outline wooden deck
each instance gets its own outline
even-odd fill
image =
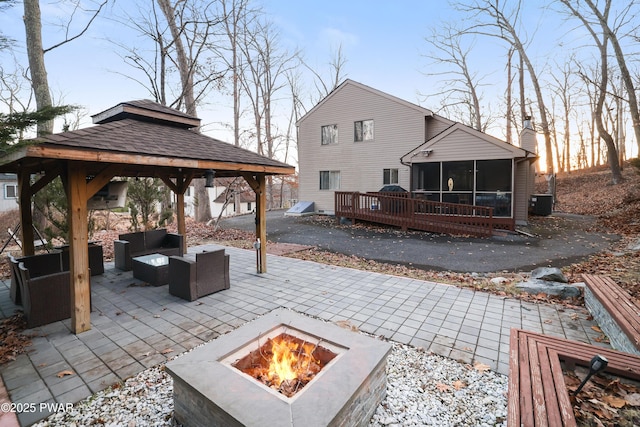
[[[409,229],[458,235],[470,235],[484,237],[491,236],[495,228],[514,229],[516,224],[512,218],[494,218],[492,208],[472,205],[436,202],[410,197],[408,193],[379,193],[335,192],[335,217],[349,218],[353,221],[360,220],[400,227],[403,231]]]

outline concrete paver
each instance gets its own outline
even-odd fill
[[[133,278],[130,272],[120,272],[107,262],[104,275],[92,277],[92,330],[76,335],[70,333],[70,321],[57,322],[29,331],[37,335],[29,352],[0,367],[0,371],[10,398],[14,402],[38,404],[44,402],[74,403],[89,395],[227,332],[278,307],[284,307],[329,321],[339,322],[402,343],[421,347],[432,352],[467,363],[481,362],[502,374],[508,374],[509,334],[512,327],[528,329],[600,346],[607,346],[597,341],[598,335],[590,327],[595,325],[584,309],[574,309],[547,304],[536,304],[442,284],[339,267],[268,254],[268,273],[255,273],[255,252],[234,248],[225,248],[231,256],[231,289],[188,302],[170,295],[166,286],[150,287]],[[0,305],[5,316],[12,314],[7,283],[0,287]],[[45,411],[16,414],[21,424],[26,425],[50,415]],[[219,249],[216,244],[190,248],[190,252]],[[74,374],[58,378],[57,374],[68,369]]]

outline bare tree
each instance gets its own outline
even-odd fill
[[[557,163],[561,171],[571,171],[571,113],[575,110],[574,97],[576,93],[576,82],[574,78],[573,66],[575,62],[575,58],[571,57],[562,67],[558,66],[558,73],[550,73],[552,81],[551,88],[552,92],[559,101],[562,109],[562,147],[560,148],[556,139]]]
[[[176,0],[173,4],[170,0],[156,0],[166,20],[171,36],[171,44],[174,55],[169,55],[170,59],[177,68],[180,79],[180,92],[170,106],[180,109],[192,116],[197,117],[197,106],[210,87],[220,80],[221,76],[210,69],[202,70],[205,62],[202,57],[210,46],[210,40],[215,34],[215,28],[220,24],[221,20],[215,13],[215,2],[205,2]],[[196,203],[195,208],[195,219],[199,222],[205,222],[211,219],[210,200],[202,179],[194,180],[194,186]],[[196,87],[200,88],[196,94]]]
[[[638,15],[632,9],[637,6],[637,2],[629,1],[619,10],[612,27],[609,22],[612,0],[606,0],[602,2],[595,2],[591,0],[576,1],[572,0],[560,0],[570,12],[574,16],[579,19],[591,34],[595,33],[593,26],[597,25],[601,28],[601,32],[605,35],[613,48],[620,75],[627,92],[629,109],[632,117],[632,126],[634,130],[637,145],[640,151],[640,114],[634,81],[627,65],[627,60],[620,43],[620,37],[638,30]],[[581,9],[580,4],[586,4],[587,11]],[[632,29],[622,30],[631,24]],[[603,5],[604,11],[599,10],[599,5]],[[622,4],[616,1],[616,5]]]
[[[431,61],[429,66],[430,70],[435,66],[443,65],[447,69],[440,71],[430,71],[425,74],[429,75],[446,77],[442,81],[444,89],[439,93],[429,95],[442,96],[445,109],[452,108],[458,112],[462,122],[469,125],[479,131],[486,131],[490,119],[483,116],[481,105],[481,97],[478,90],[482,80],[472,69],[469,63],[469,53],[473,50],[474,42],[463,46],[463,38],[465,34],[451,24],[447,23],[440,27],[432,29],[430,36],[425,38],[426,42],[435,50],[425,56]]]
[[[312,73],[315,92],[310,95],[310,103],[313,107],[335,89],[348,76],[344,71],[347,61],[343,51],[342,43],[335,47],[331,47],[328,75],[328,77],[324,77],[321,70],[313,67],[302,58],[300,60],[303,66]],[[303,109],[308,111],[308,106]]]
[[[290,53],[280,48],[279,44],[279,35],[272,23],[263,19],[259,19],[249,26],[245,26],[244,40],[241,45],[242,53],[242,59],[245,72],[241,81],[244,92],[248,99],[253,115],[257,153],[273,159],[279,150],[278,143],[279,138],[274,120],[276,113],[277,96],[282,89],[287,87],[286,73],[297,64],[298,52]],[[271,176],[267,179],[268,208],[273,206],[273,192]]]
[[[613,33],[609,28],[607,24],[611,7],[611,0],[605,0],[604,11],[600,12],[590,0],[585,1],[597,16],[599,25],[601,26],[602,31],[600,35],[594,27],[582,13],[574,6],[570,0],[560,0],[568,9],[571,13],[581,21],[591,36],[599,50],[600,64],[600,80],[596,87],[598,94],[594,112],[594,119],[600,138],[605,141],[607,148],[607,157],[609,166],[612,173],[612,182],[616,184],[622,181],[622,177],[620,165],[615,142],[613,138],[606,128],[604,122],[604,107],[607,94],[607,89],[609,81],[608,51],[608,44],[612,39]]]
[[[82,36],[88,29],[99,14],[102,9],[109,1],[105,0],[98,4],[96,9],[88,12],[91,14],[90,18],[80,31],[73,35],[70,34],[70,26],[76,11],[80,9],[80,3],[74,3],[74,13],[70,14],[70,19],[67,24],[64,40],[61,41],[48,48],[43,48],[42,33],[42,24],[40,8],[38,0],[24,0],[24,14],[23,18],[25,27],[27,51],[31,81],[31,85],[34,93],[37,109],[40,110],[53,106],[44,59],[45,53],[68,43]],[[53,120],[38,124],[37,134],[53,133]]]
[[[536,95],[540,124],[545,139],[546,173],[551,174],[554,170],[551,136],[543,94],[536,70],[527,53],[528,42],[522,38],[517,29],[520,20],[521,0],[516,1],[512,10],[507,11],[502,0],[478,0],[472,4],[458,3],[456,7],[460,10],[468,13],[478,21],[464,31],[498,38],[506,42],[517,51],[526,68]]]
[[[47,107],[52,106],[52,101],[48,81],[44,58],[44,52],[42,40],[42,30],[40,6],[38,0],[24,0],[24,20],[26,35],[26,42],[31,82],[36,102],[36,108],[41,109]],[[38,135],[53,133],[53,121],[47,122],[39,123],[37,131]]]

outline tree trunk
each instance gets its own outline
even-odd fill
[[[39,0],[24,0],[24,23],[25,27],[27,52],[32,86],[38,110],[52,106],[52,102],[44,59],[44,51],[42,41],[42,35],[41,14],[39,4]],[[53,120],[38,123],[37,128],[38,135],[49,134],[53,132]]]
[[[162,11],[167,21],[174,43],[177,57],[176,61],[178,65],[181,82],[181,104],[183,104],[185,112],[193,117],[197,117],[196,104],[194,95],[193,72],[193,62],[184,46],[181,36],[181,30],[176,21],[178,18],[175,7],[171,5],[170,0],[157,0],[157,3]],[[198,222],[208,222],[211,218],[210,199],[203,179],[197,179],[193,181],[194,183],[194,190],[196,202],[194,208],[195,220]],[[193,130],[199,132],[199,128]]]
[[[597,17],[603,31],[611,42],[623,81],[628,95],[628,102],[630,111],[632,118],[632,126],[634,130],[637,145],[640,152],[640,112],[638,108],[638,100],[636,94],[636,89],[634,85],[633,79],[628,69],[623,51],[620,45],[616,34],[611,29],[608,24],[608,11],[611,4],[611,0],[607,0],[605,5],[606,13],[604,14],[598,10],[597,5],[591,0],[584,0]]]
[[[512,125],[513,115],[512,108],[513,110],[512,99],[512,85],[513,81],[512,72],[512,67],[513,49],[509,49],[508,55],[507,70],[507,79],[506,102],[506,142],[512,145]]]
[[[600,137],[604,140],[607,147],[607,157],[612,175],[612,180],[615,185],[622,181],[622,176],[614,139],[606,129],[603,122],[603,108],[607,92],[608,77],[607,46],[609,37],[606,32],[603,36],[603,43],[599,45],[601,61],[601,79],[598,99],[594,113],[596,124]]]

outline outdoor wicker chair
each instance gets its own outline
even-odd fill
[[[226,289],[230,289],[229,270],[229,264],[230,256],[225,253],[224,249],[213,251],[204,251],[195,255],[195,260],[184,257],[172,256],[169,259],[169,293],[189,301],[193,301],[201,297]]]
[[[32,277],[29,270],[25,266],[23,262],[19,262],[19,268],[23,287],[22,300],[23,310],[28,329],[57,321],[66,319],[71,317],[70,275],[69,271],[61,271],[40,276]]]
[[[11,279],[10,296],[13,302],[17,305],[22,305],[22,287],[18,265],[22,261],[32,276],[39,276],[53,272],[58,272],[62,270],[61,257],[60,252],[53,252],[19,257],[8,254],[8,258],[11,268]]]

